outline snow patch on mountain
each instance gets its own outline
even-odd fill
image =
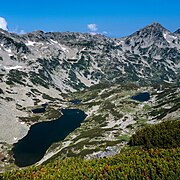
[[[36,43],[37,42],[29,41],[26,43],[24,43],[28,46],[34,46]]]
[[[22,69],[24,67],[17,65],[15,66],[4,66],[5,69],[8,70],[18,69]]]

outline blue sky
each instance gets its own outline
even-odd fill
[[[91,30],[87,28],[87,24],[96,24],[96,32],[102,33],[103,32],[107,32],[107,36],[117,37],[121,37],[130,34],[143,27],[154,22],[158,22],[168,29],[174,31],[180,27],[180,0],[147,0],[99,0],[91,0],[89,1],[81,0],[21,0],[3,0],[0,4],[0,16],[6,19],[10,31],[14,31],[18,32],[23,31],[28,32],[36,30],[51,31],[64,31],[83,32],[87,32]]]

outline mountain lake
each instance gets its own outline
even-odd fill
[[[16,143],[14,144],[12,149],[14,156],[15,160],[15,164],[20,167],[23,167],[31,165],[41,160],[45,154],[47,150],[53,143],[58,142],[64,139],[70,133],[80,126],[81,122],[85,119],[87,115],[82,111],[77,109],[62,109],[62,111],[63,115],[58,119],[53,121],[43,122],[38,123],[31,126],[29,131],[27,135]]]
[[[147,92],[144,92],[140,93],[131,97],[131,99],[142,102],[150,100],[150,94]]]

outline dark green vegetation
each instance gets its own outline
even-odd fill
[[[2,179],[38,179],[66,179],[64,180],[71,179],[107,179],[160,179],[179,179],[180,175],[180,147],[175,149],[158,149],[142,150],[138,150],[128,151],[110,158],[97,159],[86,161],[82,159],[74,158],[69,158],[62,160],[57,160],[46,165],[42,165],[37,167],[32,167],[22,170],[18,170],[10,172],[6,172],[2,175],[0,175]]]
[[[151,148],[156,147],[165,148],[180,147],[180,122],[179,120],[177,121],[168,121],[158,124],[149,126],[142,129],[136,132],[136,134],[132,135],[132,137],[129,144],[132,146],[142,145],[147,148]]]
[[[132,151],[121,154],[108,159],[107,158],[101,159],[96,159],[88,161],[85,161],[81,159],[75,158],[66,159],[61,161],[57,160],[53,162],[46,165],[37,167],[33,167],[19,171],[6,172],[2,175],[2,179],[64,179],[177,179],[180,175],[179,166],[180,148],[175,149],[166,150],[162,149],[151,149],[147,151],[139,150]]]
[[[6,84],[10,85],[21,84],[19,85],[24,85],[25,87],[26,83],[26,80],[24,79],[28,77],[28,74],[25,72],[17,70],[10,70],[9,75],[8,73],[8,77],[6,83]]]

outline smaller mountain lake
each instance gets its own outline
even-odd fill
[[[35,113],[42,113],[46,111],[46,108],[45,107],[41,107],[41,108],[32,109],[32,112]]]
[[[136,100],[142,102],[150,100],[150,94],[147,92],[143,92],[141,93],[140,93],[131,97],[131,99]]]
[[[14,154],[15,162],[16,166],[23,167],[31,165],[37,162],[42,159],[46,152],[49,147],[54,143],[63,140],[69,133],[73,131],[80,126],[80,123],[85,119],[87,115],[82,111],[77,109],[64,109],[62,110],[63,116],[58,119],[53,121],[43,122],[38,123],[31,126],[26,136],[13,145],[13,149],[12,150]]]
[[[80,104],[82,100],[76,99],[72,100],[70,100],[71,103],[75,105],[76,105]]]

